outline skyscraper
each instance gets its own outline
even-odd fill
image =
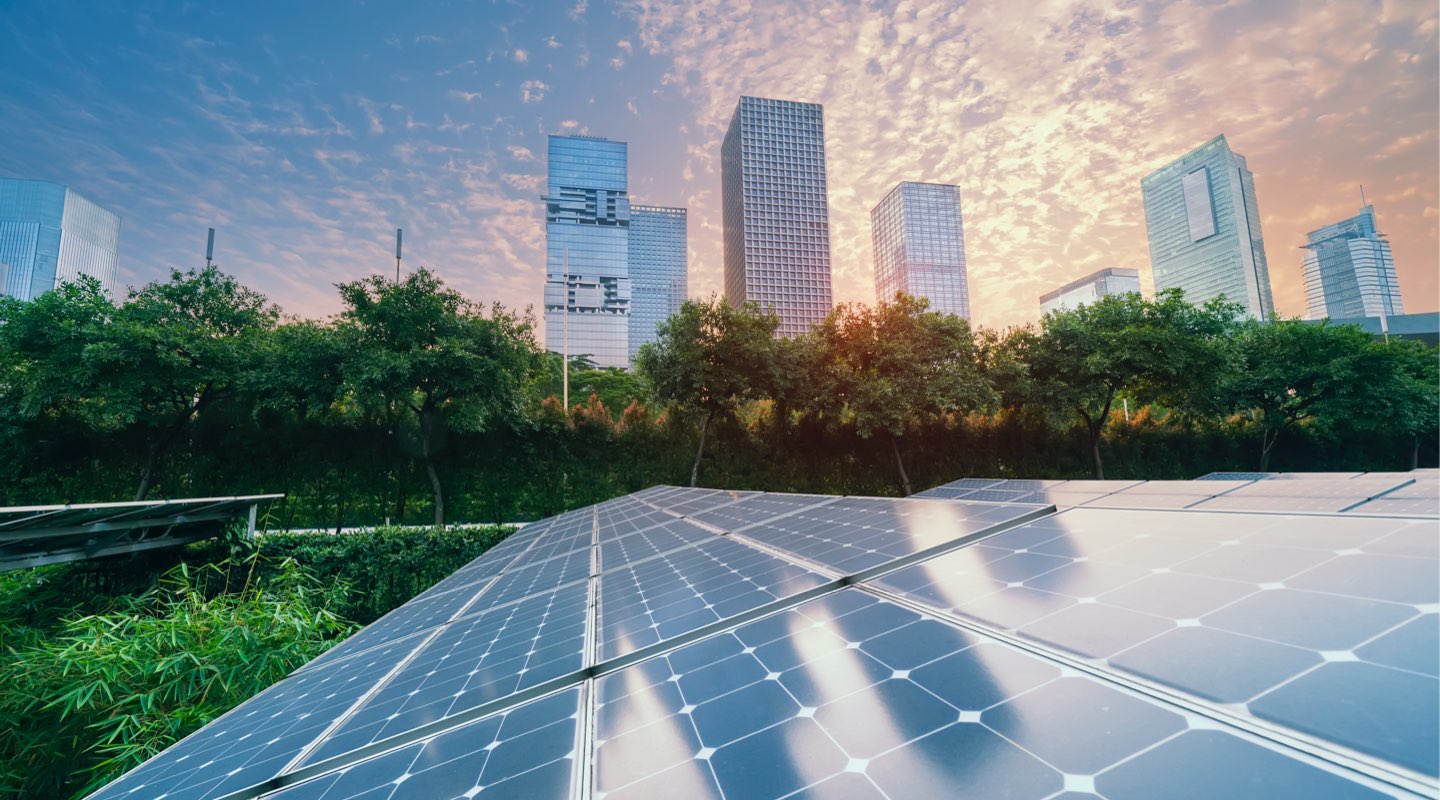
[[[688,293],[687,256],[687,209],[640,205],[632,205],[628,249],[629,273],[632,284],[632,303],[629,332],[629,356],[632,363],[641,346],[656,339],[657,325],[678,312]]]
[[[956,315],[969,320],[970,312],[960,195],[955,185],[908,182],[900,182],[871,212],[876,292],[878,301],[892,301],[898,291],[928,299],[932,310]]]
[[[1157,292],[1170,288],[1182,288],[1188,301],[1198,304],[1221,295],[1244,306],[1251,315],[1267,319],[1274,309],[1252,173],[1248,169],[1244,157],[1231,151],[1223,134],[1141,180],[1154,282]]]
[[[804,332],[827,315],[832,305],[828,212],[824,142],[823,107],[817,104],[749,97],[740,97],[722,147],[722,186],[725,296],[736,306],[751,300],[775,312],[780,319],[779,335],[791,336]]]
[[[1308,233],[1303,266],[1310,319],[1400,315],[1404,313],[1390,244],[1377,230],[1373,205],[1365,204],[1358,215]]]
[[[546,350],[563,353],[568,332],[570,356],[589,355],[599,367],[627,367],[629,362],[629,318],[632,294],[628,262],[628,231],[631,216],[627,188],[627,143],[582,136],[550,136],[548,144],[548,181],[546,197],[547,279],[545,290]]]
[[[1066,284],[1040,297],[1040,305],[1042,314],[1058,310],[1072,309],[1110,295],[1141,292],[1138,269],[1120,268],[1106,268]]]
[[[107,292],[113,295],[117,271],[120,218],[64,185],[38,180],[0,179],[0,294],[26,300],[32,299],[64,282],[86,274],[99,280]]]

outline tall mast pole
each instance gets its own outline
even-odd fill
[[[568,399],[568,371],[569,349],[568,326],[569,296],[568,271],[568,247],[562,250],[563,290],[562,300],[563,304],[563,342],[562,365],[562,401],[567,417],[570,409]]]
[[[401,262],[402,240],[403,233],[402,229],[397,228],[396,233],[396,282],[399,283],[401,276]]]

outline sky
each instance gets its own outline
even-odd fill
[[[543,190],[547,134],[586,134],[629,142],[631,201],[688,207],[690,294],[702,298],[722,289],[720,141],[740,94],[824,104],[834,289],[836,301],[874,302],[869,210],[900,180],[952,183],[961,187],[974,323],[999,328],[1037,319],[1039,294],[1105,266],[1149,268],[1139,180],[1221,132],[1254,172],[1276,306],[1287,316],[1306,313],[1300,247],[1306,232],[1357,213],[1361,184],[1392,244],[1407,312],[1435,311],[1440,303],[1440,27],[1435,0],[1070,1],[758,0],[499,2],[67,2],[0,0],[0,175],[63,182],[122,216],[120,283],[134,287],[204,263],[206,228],[216,227],[216,263],[297,316],[324,317],[340,309],[335,283],[393,269],[394,229],[405,228],[405,266],[426,266],[477,302],[540,307],[544,280]]]

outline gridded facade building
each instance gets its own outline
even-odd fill
[[[823,107],[815,104],[741,96],[722,147],[722,176],[725,295],[735,306],[751,301],[775,312],[780,320],[779,335],[788,336],[804,333],[827,315],[832,306],[831,272],[824,140]]]
[[[1223,134],[1141,180],[1153,274],[1156,292],[1171,288],[1182,288],[1188,301],[1198,304],[1221,295],[1244,306],[1250,315],[1268,319],[1274,309],[1253,178],[1244,157],[1232,152]]]
[[[629,356],[632,363],[641,346],[656,339],[658,325],[678,312],[688,293],[687,258],[687,212],[684,208],[632,205],[628,248],[630,279],[633,287],[629,334]]]
[[[969,320],[970,311],[960,194],[957,186],[901,181],[871,212],[876,292],[878,301],[889,302],[900,292],[928,300],[931,310],[955,315]]]
[[[570,356],[588,355],[601,367],[627,367],[629,363],[629,319],[632,296],[628,254],[628,233],[631,217],[627,187],[627,143],[589,137],[550,136],[548,146],[548,183],[546,196],[547,276],[545,291],[546,349],[557,353],[566,351],[567,325]]]
[[[25,300],[33,299],[63,283],[87,275],[98,279],[108,293],[113,296],[117,276],[120,218],[67,187],[47,181],[0,179],[0,294]]]
[[[1107,268],[1078,279],[1040,297],[1041,314],[1076,308],[1081,305],[1093,302],[1105,296],[1141,292],[1139,273],[1138,269],[1120,268]]]
[[[1308,233],[1303,265],[1310,319],[1391,316],[1404,314],[1390,243],[1377,231],[1373,206],[1366,204],[1356,216]]]

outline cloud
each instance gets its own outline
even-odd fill
[[[512,51],[511,57],[515,62],[523,64],[528,62],[529,58],[529,52],[523,49],[517,48]]]
[[[616,46],[622,51],[628,55],[633,53],[633,47],[631,42],[627,39],[622,39],[616,42]]]
[[[571,19],[577,21],[581,20],[585,15],[588,8],[588,0],[578,0],[574,6],[567,12],[567,16]]]
[[[363,97],[358,97],[355,101],[360,107],[365,115],[368,122],[368,129],[370,134],[375,135],[383,134],[385,130],[375,103]]]
[[[518,161],[529,162],[535,161],[535,156],[528,148],[517,145],[507,145],[506,148],[512,158]]]
[[[544,98],[545,94],[550,88],[547,84],[539,80],[527,80],[521,84],[521,102],[528,104],[541,102]]]
[[[694,106],[694,148],[687,155],[696,295],[720,289],[719,204],[702,196],[717,180],[721,139],[741,93],[824,104],[833,270],[836,300],[874,300],[868,210],[899,180],[957,183],[963,198],[972,305],[978,322],[999,326],[1037,318],[1038,294],[1107,265],[1149,267],[1139,178],[1223,131],[1255,172],[1277,303],[1288,314],[1305,310],[1296,246],[1308,228],[1353,213],[1352,174],[1371,173],[1388,185],[1381,209],[1403,264],[1396,224],[1402,220],[1422,263],[1435,263],[1437,188],[1437,26],[1433,7],[1336,3],[1314,6],[1293,0],[1242,1],[1219,7],[1200,0],[1154,5],[1088,0],[1042,4],[913,2],[883,7],[836,0],[760,3],[703,0],[681,5],[637,0],[624,8],[635,21],[638,47],[671,62],[660,82]],[[1408,297],[1418,287],[1434,298],[1436,278],[1414,272],[1400,278]],[[1323,137],[1314,130],[1317,116],[1369,109],[1352,121],[1331,120]],[[1418,175],[1418,194],[1404,198],[1405,174]]]
[[[552,49],[558,49],[563,46],[553,34],[545,40],[545,47]]]
[[[609,60],[609,64],[612,69],[619,70],[623,68],[626,62],[624,58],[620,57],[615,57]]]
[[[461,90],[450,90],[448,93],[449,96],[458,98],[462,100],[467,104],[480,100],[484,97],[481,92],[469,92]]]

